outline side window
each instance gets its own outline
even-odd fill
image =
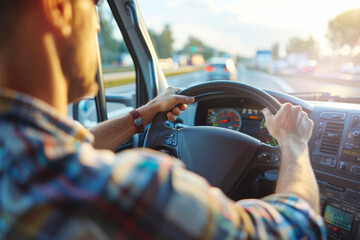
[[[99,33],[99,41],[101,58],[103,71],[103,75],[107,105],[108,119],[114,118],[132,110],[134,105],[136,92],[135,81],[136,78],[135,73],[134,63],[130,55],[123,38],[108,4],[105,0],[103,6],[97,9],[98,12],[101,29]],[[96,111],[95,99],[92,98],[81,100],[78,105],[78,120],[87,128],[96,125],[98,122]]]
[[[107,1],[105,1],[102,7],[98,8],[98,12],[101,29],[99,35],[99,40],[101,56],[102,63],[105,83],[105,87],[107,91],[115,93],[129,92],[129,87],[125,90],[121,90],[121,88],[115,89],[113,88],[121,86],[135,83],[135,78],[134,63],[132,59],[126,46],[121,33],[118,27],[110,9],[108,5]],[[132,85],[132,91],[136,88]]]
[[[180,1],[167,1],[166,4],[158,1],[141,0],[137,0],[140,9],[145,22],[147,26],[150,37],[158,57],[159,64],[163,71],[169,86],[184,88],[189,87],[197,83],[203,82],[208,77],[205,71],[206,63],[213,55],[218,54],[216,50],[208,45],[201,39],[194,36],[188,36],[188,27],[184,28],[194,19],[192,17],[196,18],[199,14],[192,12],[183,13],[189,17],[180,21],[180,14],[174,15],[178,6],[181,7],[181,10],[188,9],[181,6],[190,4]],[[171,9],[172,13],[164,12],[163,9]]]

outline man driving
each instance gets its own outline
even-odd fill
[[[232,239],[326,239],[324,226],[319,211],[319,194],[316,180],[310,162],[307,145],[314,125],[300,107],[284,104],[275,116],[265,108],[264,113],[269,131],[278,141],[282,151],[282,161],[275,193],[262,199],[252,199],[235,202],[226,197],[220,190],[209,185],[205,179],[185,169],[181,161],[161,153],[145,149],[131,150],[116,154],[112,150],[141,129],[143,125],[150,123],[158,112],[168,112],[168,119],[173,122],[195,98],[176,95],[177,89],[169,88],[147,104],[129,114],[101,123],[88,131],[67,117],[67,105],[85,96],[95,95],[98,87],[94,79],[97,70],[96,41],[94,35],[100,30],[95,6],[98,1],[90,0],[2,0],[0,6],[0,129],[0,239]],[[143,124],[137,124],[134,119],[142,117]]]

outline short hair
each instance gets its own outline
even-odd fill
[[[35,2],[31,0],[0,0],[0,50],[13,36],[14,32],[17,27],[19,23],[19,17],[22,13],[22,12],[30,2]]]

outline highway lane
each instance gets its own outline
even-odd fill
[[[346,86],[338,84],[322,82],[311,79],[304,76],[303,77],[277,76],[258,71],[250,70],[243,67],[238,69],[238,77],[237,81],[252,85],[259,88],[291,93],[318,92],[329,92],[331,95],[345,97],[360,97],[360,88]],[[207,73],[204,71],[199,71],[191,73],[169,77],[168,80],[169,85],[177,87],[184,88],[207,81]],[[96,117],[95,104],[92,100],[88,106],[81,111],[80,115],[83,115],[82,119],[87,119],[87,122],[81,122],[88,127],[96,124]],[[106,93],[115,93],[132,97],[135,92],[135,84],[129,84],[121,86],[106,89]],[[131,110],[130,108],[120,104],[110,103],[108,106],[109,117],[118,116]],[[69,113],[71,113],[71,108],[69,108]]]
[[[240,67],[238,70],[238,77],[237,81],[252,85],[260,88],[290,93],[316,92],[328,92],[332,95],[344,97],[360,97],[360,88],[353,87],[332,83],[328,83],[321,81],[317,81],[306,76],[301,77],[281,76],[277,76],[254,70],[249,70],[244,67]],[[173,76],[168,78],[169,86],[173,86],[183,88],[202,83],[207,81],[207,73],[203,71],[196,72]],[[134,94],[136,85],[132,84],[122,86],[106,89],[106,93]]]
[[[170,86],[182,88],[190,87],[191,86],[206,82],[207,80],[207,73],[204,71],[199,71],[197,72],[189,73],[181,75],[178,75],[167,78],[168,82],[169,87]]]
[[[315,92],[327,92],[331,94],[332,96],[347,97],[355,97],[360,98],[360,88],[343,85],[340,84],[328,83],[322,81],[318,81],[311,79],[307,79],[306,77],[302,78],[281,77],[282,81],[283,80],[290,86],[298,93]]]
[[[307,77],[306,75],[302,76],[293,77],[287,76],[277,76],[257,71],[249,70],[244,69],[245,73],[243,73],[243,78],[239,77],[238,80],[245,83],[250,84],[263,89],[267,89],[285,92],[290,93],[298,93],[321,92],[325,92],[329,93],[333,96],[348,97],[360,97],[360,88],[356,87],[347,86],[345,85],[322,81],[317,81],[316,79]]]
[[[238,77],[237,81],[252,85],[259,88],[291,93],[318,92],[329,92],[331,95],[345,97],[360,97],[360,88],[346,86],[338,84],[322,82],[303,76],[304,77],[277,76],[258,71],[250,70],[243,67],[238,69]],[[207,81],[207,73],[204,71],[199,71],[191,73],[169,77],[168,80],[169,85],[177,87],[184,88]],[[88,127],[92,126],[97,123],[97,120],[94,101],[90,101],[86,103],[83,102],[79,110],[80,112],[82,125],[83,124]],[[131,97],[135,94],[135,84],[129,84],[121,86],[106,89],[106,93],[114,93],[124,95]],[[108,109],[109,118],[129,112],[132,108],[119,103],[110,103],[107,105]],[[72,111],[71,106],[69,106],[69,112],[71,115]]]
[[[255,70],[249,70],[243,67],[238,69],[238,77],[237,81],[252,85],[259,88],[284,92],[289,93],[323,92],[327,92],[334,96],[347,97],[360,97],[360,88],[337,84],[329,82],[319,81],[306,77],[308,76],[295,77],[285,76],[287,77],[273,75]],[[185,87],[207,81],[206,76],[206,72],[202,71],[195,74],[189,74],[179,77],[176,76],[169,80],[169,85],[172,85],[180,87]]]
[[[240,68],[238,72],[238,81],[263,89],[269,90],[273,90],[283,92],[292,93],[296,91],[296,90],[291,87],[287,82],[280,78],[276,76],[262,72],[259,71],[249,70],[245,68]]]

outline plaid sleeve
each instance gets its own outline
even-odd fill
[[[82,144],[78,152],[68,157],[60,165],[56,165],[57,172],[61,168],[61,173],[37,179],[26,199],[26,204],[33,203],[24,214],[18,214],[16,219],[6,221],[10,224],[5,239],[318,239],[325,238],[324,227],[320,217],[315,214],[307,203],[293,195],[273,195],[261,200],[246,200],[235,203],[224,195],[218,188],[211,187],[205,179],[184,169],[182,162],[167,155],[147,150],[136,150],[126,151],[116,156],[108,151],[98,151],[92,148],[90,144]],[[17,202],[9,202],[8,206],[21,206]],[[0,232],[5,229],[0,220]],[[15,207],[14,211],[20,212],[19,207]]]
[[[139,150],[124,152],[117,157],[108,183],[99,196],[95,209],[99,212],[91,217],[111,236],[121,236],[134,239],[238,239],[325,239],[325,230],[321,217],[317,215],[305,201],[293,195],[273,195],[261,200],[256,199],[240,201],[236,203],[229,199],[218,189],[210,186],[205,179],[184,169],[180,161],[154,151]]]
[[[239,201],[237,204],[244,208],[250,215],[253,223],[257,228],[256,238],[263,239],[326,239],[326,230],[321,216],[315,213],[315,211],[310,207],[309,203],[293,194],[274,194],[259,200],[255,200],[255,199]]]

